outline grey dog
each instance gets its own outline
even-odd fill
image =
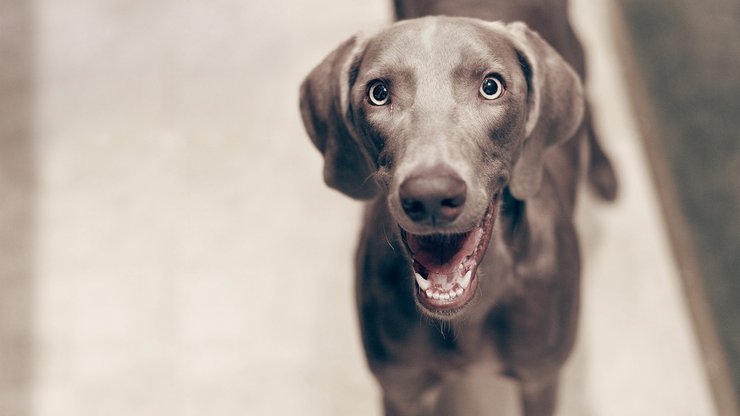
[[[578,183],[584,171],[599,196],[612,200],[618,191],[615,175],[594,134],[583,92],[584,61],[582,49],[568,22],[566,0],[395,1],[398,22],[374,36],[356,36],[344,42],[310,73],[301,88],[300,106],[306,130],[324,157],[324,179],[328,185],[367,204],[356,259],[357,299],[362,335],[369,366],[382,386],[386,416],[432,415],[442,387],[472,367],[487,362],[518,383],[524,415],[551,415],[555,410],[558,375],[574,344],[579,308],[580,257],[573,213]]]

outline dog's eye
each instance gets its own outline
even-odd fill
[[[388,104],[390,100],[390,95],[387,87],[385,83],[380,80],[376,80],[370,84],[370,87],[368,91],[368,96],[371,103],[376,106],[382,106]]]
[[[484,79],[481,85],[480,89],[480,93],[485,99],[489,100],[493,100],[498,98],[504,93],[504,88],[500,79],[494,76],[489,76]]]

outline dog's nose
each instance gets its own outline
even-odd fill
[[[415,223],[428,223],[432,225],[444,225],[453,221],[459,216],[463,209],[466,198],[467,189],[466,184],[455,171],[449,167],[442,165],[414,171],[401,183],[399,191],[400,200],[404,211]]]

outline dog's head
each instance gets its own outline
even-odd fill
[[[325,159],[324,178],[328,185],[356,199],[385,198],[415,270],[417,302],[424,312],[441,318],[459,314],[472,298],[478,284],[477,268],[489,244],[504,190],[518,200],[527,200],[539,191],[543,168],[543,153],[547,148],[571,137],[580,123],[584,109],[581,84],[577,75],[541,37],[521,23],[505,24],[466,18],[430,17],[399,22],[371,38],[353,37],[339,46],[306,79],[301,88],[301,110],[306,129]]]

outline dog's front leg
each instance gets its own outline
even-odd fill
[[[520,391],[523,413],[526,416],[532,416],[553,415],[555,412],[557,401],[558,380],[556,378],[548,380],[535,382],[525,382],[520,384]]]
[[[377,375],[383,389],[383,400],[385,412],[385,416],[432,416],[442,389],[442,383],[439,377],[427,370],[404,368],[389,368],[382,373]]]
[[[561,285],[538,282],[525,289],[524,296],[499,307],[496,314],[491,316],[488,322],[488,329],[493,332],[499,354],[507,374],[519,383],[523,412],[524,416],[549,416],[554,414],[556,403],[558,376],[563,365],[570,353],[574,342],[578,307],[577,274],[560,280]],[[572,284],[567,284],[562,280],[571,280]]]

